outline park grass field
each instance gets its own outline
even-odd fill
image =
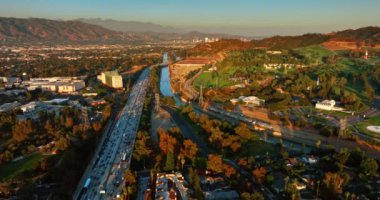
[[[356,124],[356,126],[359,130],[361,132],[367,135],[375,138],[380,139],[380,134],[378,133],[373,132],[368,130],[367,127],[368,126],[380,126],[380,115],[369,118],[367,121],[366,121]]]
[[[329,50],[326,48],[322,46],[318,45],[312,45],[314,46],[309,46],[295,49],[295,51],[299,54],[304,56],[314,61],[314,64],[319,64],[323,62],[323,58],[330,55],[334,54],[334,52]]]
[[[0,165],[0,179],[1,181],[6,180],[8,180],[16,177],[26,171],[31,170],[37,167],[40,161],[50,156],[46,156],[39,153],[37,153],[29,156],[20,160],[13,162],[9,162],[2,165]]]
[[[193,84],[197,87],[195,88],[200,88],[201,84],[204,87],[225,87],[230,86],[235,84],[229,80],[229,73],[220,73],[217,75],[212,75],[212,72],[204,72],[201,74],[195,79]]]

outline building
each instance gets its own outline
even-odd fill
[[[166,174],[164,173],[157,173],[155,192],[155,199],[169,200],[173,200],[177,199],[177,190],[178,192],[181,200],[187,200],[188,198],[188,184],[184,179],[184,178],[181,173]],[[169,185],[169,181],[173,184],[170,184],[170,185],[174,185],[175,189],[171,187],[171,188],[168,187]]]
[[[335,108],[336,103],[335,100],[324,100],[320,102],[317,102],[315,106],[316,109],[332,111],[342,111],[343,109],[344,108],[336,107]]]
[[[245,104],[259,106],[264,104],[265,102],[266,101],[255,96],[250,96],[244,97],[246,96],[242,96],[238,98],[240,99],[239,100],[245,103]]]
[[[58,92],[61,93],[73,93],[82,89],[86,86],[85,85],[84,81],[75,81],[65,84],[63,84],[58,86]]]
[[[5,112],[11,111],[15,109],[21,105],[19,102],[15,101],[16,102],[8,103],[7,103],[0,105],[0,113]]]
[[[98,80],[99,80],[104,84],[110,87],[115,88],[123,88],[123,80],[121,74],[120,76],[117,70],[113,70],[115,71],[110,71],[102,72],[101,74],[97,76]]]
[[[282,51],[266,51],[267,54],[271,54],[275,55],[282,54]]]
[[[47,77],[43,78],[32,78],[28,81],[24,81],[23,83],[29,91],[40,89],[43,91],[53,92],[66,93],[74,93],[84,88],[86,83],[82,80],[81,80],[76,77]]]
[[[21,86],[20,85],[22,81],[21,78],[17,77],[2,77],[2,81],[4,84],[5,88],[9,88]]]
[[[267,63],[263,65],[267,70],[277,70],[282,68],[286,69],[297,68],[302,68],[306,67],[306,65],[298,64],[282,63]]]
[[[30,102],[21,106],[20,107],[20,108],[23,112],[24,113],[16,116],[17,121],[23,121],[28,119],[35,120],[39,119],[40,115],[38,114],[43,111],[49,113],[55,113],[56,116],[58,116],[60,112],[60,109],[64,106],[54,105],[49,105],[43,102],[35,101],[31,101],[33,102]]]
[[[198,69],[204,66],[212,63],[211,59],[203,57],[196,57],[194,58],[188,58],[180,61],[174,64],[173,67],[176,68],[180,67],[181,68],[193,68],[192,70]]]

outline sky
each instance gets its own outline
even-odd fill
[[[367,26],[380,26],[380,0],[0,0],[0,16],[25,18],[32,17],[69,20],[80,18],[93,18],[112,19],[116,20],[149,22],[189,30],[235,34],[250,36],[293,35],[307,33],[323,33],[351,28],[357,28]]]

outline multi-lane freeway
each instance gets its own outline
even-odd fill
[[[108,133],[100,143],[97,151],[95,152],[94,157],[85,172],[73,196],[73,199],[97,200],[100,199],[118,199],[122,192],[122,188],[124,184],[124,173],[129,167],[138,127],[146,94],[147,87],[149,83],[149,77],[150,69],[148,68],[143,71],[130,92],[129,97],[125,106]]]

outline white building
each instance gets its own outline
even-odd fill
[[[85,87],[85,82],[83,81],[74,81],[74,82],[63,84],[58,86],[58,92],[61,93],[73,93],[82,89]]]
[[[234,99],[230,99],[230,101],[232,104],[236,104],[240,102],[241,101],[237,98],[232,98]]]
[[[32,78],[28,81],[24,81],[23,85],[26,85],[27,90],[31,91],[33,90],[40,89],[43,91],[55,92],[64,93],[72,93],[84,88],[86,83],[82,80],[81,80],[76,77],[46,77],[44,78]]]
[[[250,105],[254,105],[259,106],[264,104],[265,102],[266,101],[255,96],[250,96],[244,97],[246,96],[242,96],[238,98],[240,99],[239,100],[245,103]]]
[[[34,101],[33,101],[31,102],[30,102],[21,106],[20,105],[20,109],[24,112],[27,112],[35,110],[37,106],[39,106],[43,105],[42,103]]]
[[[332,110],[337,111],[342,111],[343,109],[344,108],[336,107],[335,108],[336,103],[335,100],[324,100],[320,102],[317,102],[315,106],[316,109],[332,111]]]
[[[104,84],[110,87],[117,88],[123,88],[123,80],[121,74],[120,76],[117,70],[113,70],[115,71],[109,71],[103,72],[99,75],[97,76],[98,80],[99,80]]]

